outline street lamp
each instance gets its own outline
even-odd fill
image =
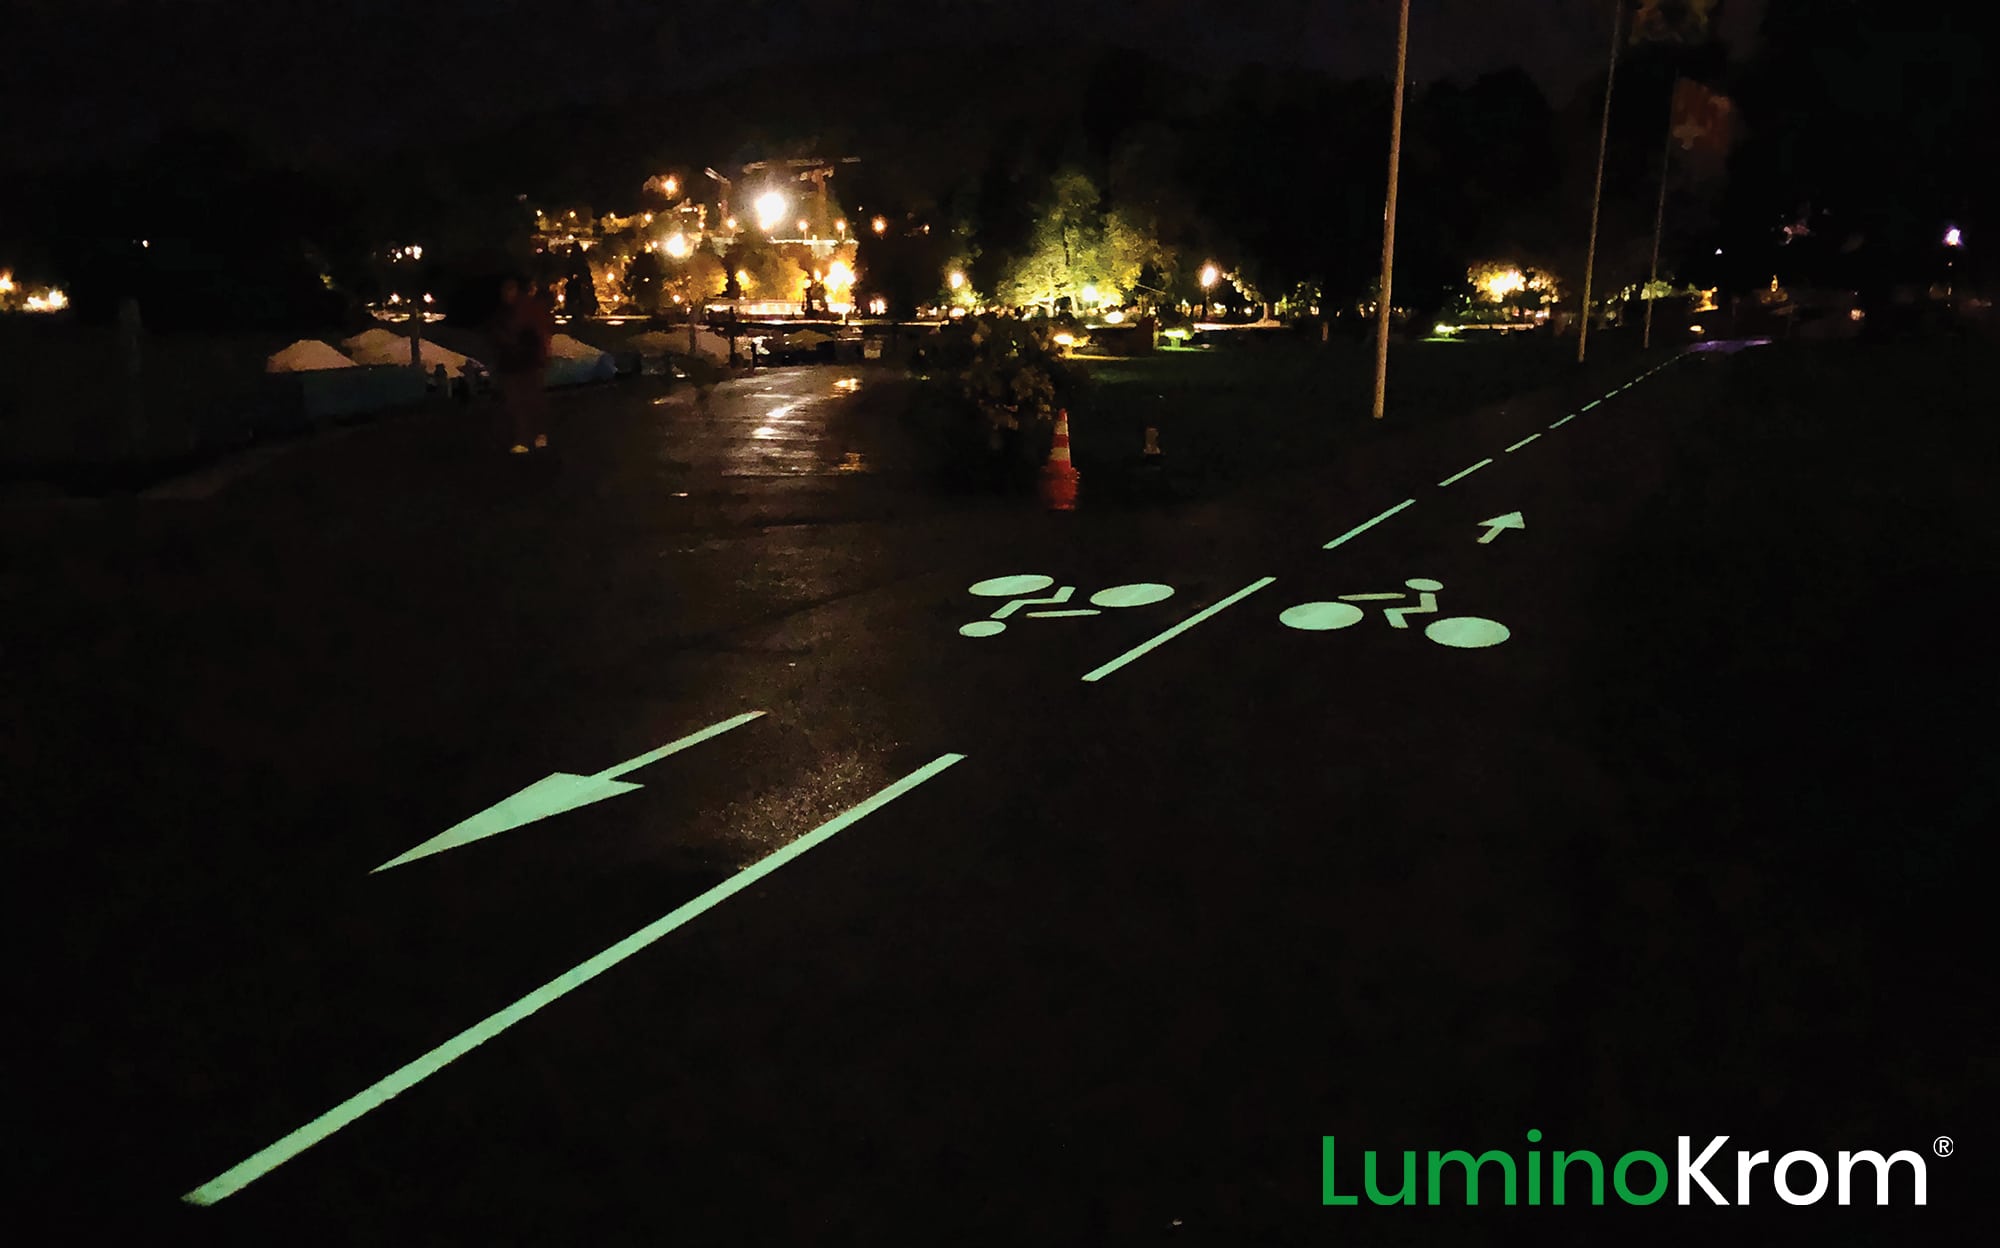
[[[677,232],[668,238],[665,245],[668,254],[676,259],[684,259],[691,253],[691,247],[689,241],[683,233]]]
[[[964,274],[959,271],[952,271],[948,277],[948,283],[951,289],[955,291],[959,290],[964,286],[966,279]]]
[[[879,215],[874,217],[871,223],[871,227],[874,233],[878,235],[885,234],[887,227],[887,223],[885,218]]]
[[[1219,269],[1212,263],[1208,263],[1202,268],[1199,276],[1200,284],[1203,290],[1202,315],[1205,320],[1209,314],[1210,292],[1220,277]]]
[[[787,198],[778,191],[772,190],[760,195],[755,202],[759,227],[767,233],[776,227],[783,218],[788,206]]]

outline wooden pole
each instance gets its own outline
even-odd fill
[[[1672,145],[1673,102],[1670,92],[1665,136],[1663,142],[1655,225],[1644,318],[1642,349],[1649,349],[1654,307],[1656,295],[1653,289],[1658,280],[1659,257],[1663,231],[1664,211]]]
[[[1579,335],[1578,363],[1584,363],[1587,343],[1603,177],[1608,141],[1608,133],[1619,44],[1620,22],[1623,0],[1614,0],[1609,62],[1600,135],[1600,145],[1594,185]]]
[[[1410,0],[1400,0],[1388,175],[1385,202],[1383,252],[1378,303],[1377,350],[1372,407],[1372,417],[1379,420],[1385,416],[1386,381],[1392,300],[1392,277],[1399,169],[1406,76],[1406,63]]]

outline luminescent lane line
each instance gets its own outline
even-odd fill
[[[1133,661],[1198,624],[1274,582],[1275,577],[1264,577],[1170,628],[1083,676],[1084,682],[1095,682]]]
[[[1523,447],[1542,436],[1540,432],[1531,435],[1506,448],[1506,452],[1510,453]]]
[[[1410,498],[1390,508],[1371,519],[1355,527],[1339,537],[1325,544],[1322,549],[1333,549],[1415,503],[1415,498]]]
[[[1589,411],[1599,405],[1604,400],[1597,399],[1583,405],[1579,410],[1579,412]]]
[[[750,722],[763,715],[764,711],[754,711],[741,714],[690,734],[619,765],[596,774],[594,779],[609,780],[640,768]]]
[[[731,896],[755,884],[789,862],[964,759],[964,754],[946,753],[738,873],[464,1031],[182,1197],[186,1203],[203,1206],[214,1205],[438,1071],[456,1059],[639,952]]]
[[[1549,427],[1550,429],[1558,428],[1576,418],[1579,413],[1572,413],[1563,417],[1552,423]]]
[[[1493,462],[1491,458],[1486,458],[1455,474],[1437,483],[1439,487],[1446,487],[1467,476],[1473,472]]]

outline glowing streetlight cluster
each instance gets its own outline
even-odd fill
[[[784,217],[789,205],[787,198],[780,192],[773,190],[764,193],[757,198],[754,205],[756,210],[759,228],[767,232],[777,227]]]

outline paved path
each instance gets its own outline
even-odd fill
[[[430,462],[345,478],[290,458],[176,517],[133,506],[67,535],[59,603],[11,580],[9,756],[17,877],[39,893],[20,998],[35,1046],[17,1171],[58,1226],[113,1221],[140,1242],[914,1242],[1498,1242],[1515,1219],[1320,1206],[1320,1137],[1381,1149],[1548,1146],[1666,1151],[1679,1133],[1735,1133],[1771,1149],[1908,1148],[1965,1127],[1962,1100],[1989,1076],[1968,985],[1967,842],[1992,816],[1991,662],[1956,603],[2000,545],[1941,451],[1951,417],[1811,426],[1765,389],[1797,374],[1746,353],[1643,366],[1611,395],[1549,395],[1374,443],[1335,470],[1227,502],[1063,516],[930,498],[844,467],[868,430],[843,431],[838,369],[781,375],[715,417],[559,417],[559,459],[512,467],[412,434]],[[522,814],[587,803],[376,871],[514,793]],[[1674,1219],[1598,1210],[1628,1238],[1687,1233]],[[1936,1162],[1932,1204],[1973,1195]]]

